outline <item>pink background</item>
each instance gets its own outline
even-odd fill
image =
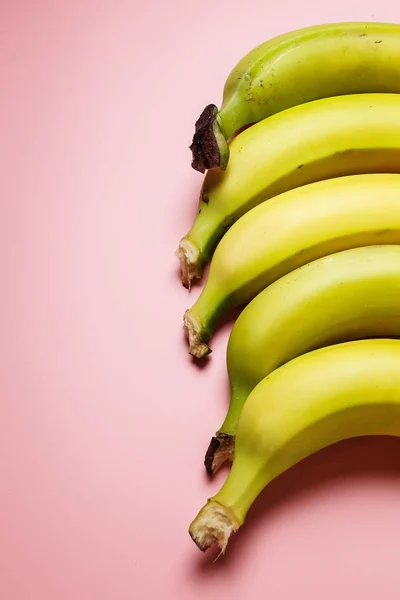
[[[202,555],[188,537],[187,527],[199,508],[220,486],[227,471],[209,482],[201,464],[210,436],[222,421],[228,398],[225,351],[229,325],[214,338],[214,352],[206,368],[199,370],[190,361],[181,328],[182,313],[200,293],[197,287],[190,296],[179,284],[175,247],[193,219],[202,176],[190,169],[190,143],[195,119],[208,102],[220,102],[223,83],[232,66],[253,46],[277,33],[327,20],[400,20],[400,10],[394,0],[316,2],[287,0],[147,1],[121,0],[2,0],[0,8],[1,253],[0,337],[0,598],[7,600],[179,600],[265,598],[349,599],[354,597],[398,599],[400,583],[400,441],[391,439],[351,441],[318,454],[275,481],[256,503],[244,527],[230,545],[226,557],[213,565],[213,553]]]

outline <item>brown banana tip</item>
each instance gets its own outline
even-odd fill
[[[189,353],[194,357],[198,359],[206,357],[211,351],[206,342],[208,337],[199,319],[195,317],[190,309],[185,312],[183,320],[184,320],[184,328],[186,337],[189,343]]]
[[[183,238],[180,242],[177,250],[175,254],[178,258],[180,262],[182,285],[190,291],[191,285],[193,279],[200,279],[202,275],[202,270],[199,259],[200,253],[196,245],[192,243],[189,239]]]
[[[218,111],[217,107],[213,104],[208,104],[195,124],[195,131],[192,142],[189,148],[192,152],[192,167],[203,174],[209,168],[221,166],[221,158],[220,149],[215,134],[214,125]]]
[[[189,534],[192,540],[196,545],[202,552],[206,552],[206,550],[210,547],[208,544],[204,543],[197,539],[195,534],[189,529]]]
[[[206,505],[202,508],[193,522],[189,525],[189,533],[191,538],[200,550],[204,552],[213,545],[217,544],[220,550],[220,554],[224,554],[229,538],[232,533],[236,532],[240,525],[239,524],[230,510],[217,502],[210,499]]]
[[[204,461],[204,465],[209,476],[213,476],[215,474],[214,457],[216,452],[220,446],[220,442],[217,437],[213,436],[208,447],[205,457]]]
[[[205,456],[204,463],[207,473],[211,476],[215,475],[226,462],[230,463],[233,461],[234,453],[234,445],[235,437],[230,434],[220,433],[215,436],[213,436],[211,440]]]
[[[197,344],[196,342],[196,345],[191,346],[189,350],[189,354],[195,359],[200,361],[200,360],[205,358],[211,354],[212,350],[207,344],[203,343]]]

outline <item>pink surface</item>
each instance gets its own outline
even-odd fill
[[[400,526],[400,441],[391,439],[352,441],[320,453],[275,481],[255,505],[246,524],[230,545],[226,557],[213,565],[213,554],[201,555],[190,539],[186,529],[204,501],[217,490],[227,472],[209,482],[201,465],[209,437],[220,424],[228,400],[225,355],[228,325],[214,339],[212,358],[202,371],[190,363],[181,328],[182,314],[200,292],[198,287],[190,295],[180,286],[174,249],[193,219],[202,176],[191,169],[189,146],[195,119],[207,102],[220,102],[224,79],[235,62],[254,45],[279,32],[324,21],[351,20],[400,20],[400,10],[394,1],[321,2],[205,0],[201,3],[181,0],[136,2],[119,0],[20,1],[3,0],[0,7],[1,129],[1,239],[0,474],[0,598],[6,600],[179,600],[265,598],[279,599],[398,598]]]

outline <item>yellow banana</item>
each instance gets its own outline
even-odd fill
[[[400,92],[400,24],[365,22],[346,22],[344,23],[322,24],[288,32],[268,40],[254,48],[240,60],[228,77],[224,87],[222,104],[220,110],[213,104],[208,105],[196,123],[196,129],[191,147],[193,157],[192,167],[202,172],[211,167],[226,168],[229,158],[228,139],[240,129],[290,107],[321,98],[349,94],[375,92]]]
[[[242,407],[253,388],[272,371],[294,358],[314,349],[340,342],[372,337],[400,337],[400,246],[369,246],[344,251],[319,259],[297,269],[278,280],[258,295],[244,310],[234,324],[228,343],[227,364],[231,390],[230,406],[224,422],[210,444],[205,461],[205,466],[210,474],[214,474],[225,461],[232,462],[237,424]]]
[[[262,490],[277,476],[308,456],[329,445],[348,438],[370,435],[383,435],[400,436],[400,340],[379,339],[348,342],[319,349],[294,359],[271,373],[253,390],[244,406],[239,420],[234,461],[227,480],[217,494],[210,499],[189,527],[189,533],[200,549],[205,550],[216,542],[224,552],[230,535],[241,526],[251,505]]]
[[[396,174],[373,174],[343,177],[319,182],[291,190],[260,205],[242,217],[221,240],[213,257],[207,281],[197,301],[184,315],[184,325],[189,342],[190,352],[195,357],[205,356],[209,351],[207,343],[222,313],[226,310],[246,303],[272,282],[296,268],[316,259],[342,250],[369,245],[400,244],[400,176]]]
[[[177,252],[181,265],[183,285],[189,287],[193,277],[199,277],[215,246],[232,224],[242,215],[261,202],[280,193],[309,183],[342,175],[365,173],[400,172],[400,94],[360,94],[323,99],[293,107],[260,122],[238,135],[231,144],[231,157],[226,171],[215,169],[208,171],[203,183],[197,216],[188,234],[181,240]]]

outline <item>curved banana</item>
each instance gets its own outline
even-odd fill
[[[183,284],[188,288],[193,277],[199,278],[203,267],[208,261],[215,246],[230,226],[242,215],[261,202],[278,194],[305,184],[338,176],[365,173],[400,172],[400,94],[359,94],[319,100],[291,108],[260,122],[238,135],[231,144],[231,158],[226,171],[215,169],[208,171],[203,183],[197,216],[189,232],[181,241],[176,253],[180,260]]]
[[[250,395],[242,410],[237,433],[235,458],[227,480],[217,494],[207,502],[189,528],[190,535],[201,550],[205,550],[216,542],[224,552],[230,535],[241,526],[251,505],[263,489],[277,476],[308,456],[329,445],[348,438],[370,435],[383,435],[400,436],[400,341],[380,339],[349,342],[320,349],[298,357],[274,371],[259,383]]]
[[[400,337],[400,246],[369,246],[344,251],[319,259],[297,269],[278,280],[258,295],[243,311],[232,328],[227,349],[227,364],[231,390],[230,406],[223,424],[211,442],[206,455],[205,464],[208,474],[214,474],[224,462],[231,462],[233,458],[236,428],[241,410],[252,389],[265,377],[274,370],[297,356],[318,348],[340,342],[372,337]]]
[[[253,49],[239,61],[228,77],[224,87],[222,104],[220,110],[213,104],[207,106],[196,123],[192,146],[192,167],[201,172],[212,167],[226,168],[229,158],[228,139],[240,129],[288,108],[317,99],[348,94],[379,92],[400,93],[400,24],[361,22],[346,22],[344,23],[322,24],[288,32],[268,40]]]
[[[263,203],[242,217],[221,240],[212,260],[207,281],[197,301],[184,315],[184,325],[189,342],[190,352],[195,357],[205,356],[209,351],[207,343],[222,313],[232,307],[245,304],[271,283],[291,271],[315,259],[346,249],[371,245],[400,244],[400,174],[374,174],[343,177],[315,183],[292,190]]]

